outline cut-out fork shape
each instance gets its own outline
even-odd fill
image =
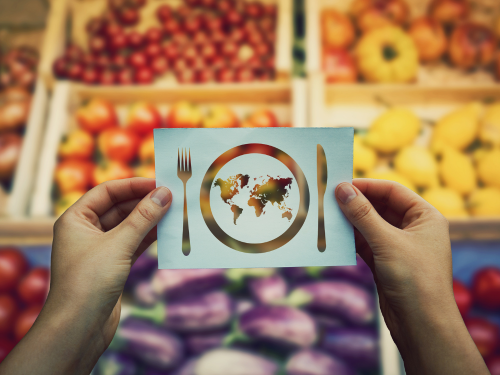
[[[183,225],[182,250],[185,256],[189,255],[191,250],[190,243],[189,230],[188,219],[187,202],[186,187],[187,181],[191,178],[192,174],[191,161],[190,148],[187,152],[186,149],[182,150],[178,149],[178,153],[177,174],[178,178],[183,182],[184,188],[184,202]]]

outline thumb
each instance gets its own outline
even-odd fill
[[[388,226],[387,222],[380,216],[366,197],[355,187],[351,184],[347,183],[340,183],[335,190],[335,195],[338,203],[345,216],[351,223],[363,236],[369,244],[380,237],[381,232],[386,230]]]
[[[165,187],[158,187],[141,200],[132,211],[117,228],[118,230],[134,248],[134,250],[140,245],[146,235],[157,225],[160,220],[166,213],[170,207],[172,199],[171,191]]]

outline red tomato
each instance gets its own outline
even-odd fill
[[[3,361],[12,350],[15,346],[15,344],[12,340],[5,338],[0,338],[0,363]]]
[[[118,120],[115,109],[112,104],[103,100],[93,99],[85,106],[79,109],[76,114],[77,120],[81,128],[93,134],[96,134],[106,129],[117,126]]]
[[[278,120],[275,115],[271,111],[267,110],[258,110],[252,114],[243,122],[242,127],[275,127],[279,126]]]
[[[464,284],[457,280],[453,280],[453,290],[455,298],[458,308],[460,312],[463,317],[467,314],[471,307],[472,302],[472,298],[471,294],[467,288]]]
[[[465,322],[467,328],[481,355],[486,358],[493,354],[500,343],[500,337],[499,328],[494,324],[484,319],[480,318],[468,318]]]
[[[156,107],[150,104],[144,103],[135,103],[131,108],[127,117],[127,128],[142,136],[150,133],[156,128],[160,128],[162,125],[161,116]]]
[[[9,334],[12,330],[16,315],[18,311],[18,307],[16,302],[14,298],[10,295],[6,294],[2,294],[0,297],[0,334]]]
[[[121,179],[130,178],[134,177],[134,173],[133,169],[126,164],[122,162],[115,161],[111,161],[103,165],[96,166],[93,172],[92,178],[93,186],[96,186],[102,183],[107,181]]]
[[[322,61],[325,78],[327,83],[352,83],[357,81],[358,74],[355,61],[348,51],[342,50],[327,50],[323,52]]]
[[[55,176],[55,182],[62,195],[75,191],[85,191],[89,188],[91,181],[91,175],[94,168],[94,164],[88,161],[70,160],[64,160],[56,167]]]
[[[28,264],[23,254],[19,250],[8,248],[0,249],[0,292],[7,292],[13,290],[16,286],[19,281],[24,275],[28,268]]]
[[[155,159],[154,150],[154,137],[152,133],[151,135],[147,136],[142,142],[140,146],[139,153],[139,157],[142,163],[149,163],[153,162],[153,164]]]
[[[486,361],[486,364],[491,374],[492,375],[500,375],[500,356],[495,356]]]
[[[17,342],[18,342],[25,336],[32,326],[40,313],[42,306],[31,306],[19,315],[14,327],[14,336]]]
[[[94,150],[94,146],[95,142],[93,136],[89,133],[85,131],[79,129],[74,131],[66,136],[61,143],[59,149],[59,156],[63,159],[81,159],[83,160],[91,158]]]
[[[127,163],[133,160],[137,155],[140,140],[137,134],[127,129],[117,128],[113,129],[108,129],[100,134],[98,140],[99,149],[105,157],[111,160],[120,161]]]
[[[44,302],[47,296],[49,290],[50,272],[48,268],[37,267],[39,268],[33,268],[21,281],[18,286],[17,292],[22,301],[28,304],[40,304]]]
[[[496,310],[500,309],[500,269],[492,267],[488,267],[480,270],[474,275],[472,286],[472,292],[475,303],[486,309],[492,310]]]

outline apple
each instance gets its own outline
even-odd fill
[[[162,123],[161,116],[156,107],[150,104],[142,102],[139,102],[132,105],[127,116],[126,123],[126,128],[133,131],[139,135],[142,136],[149,134],[156,128],[162,128]]]
[[[184,0],[184,1],[186,4],[185,8],[186,7],[192,7],[192,8],[200,6],[201,2],[201,0]]]
[[[171,62],[175,61],[179,56],[179,50],[178,46],[175,43],[171,42],[167,42],[163,47],[163,52],[166,58]]]
[[[71,62],[68,66],[67,73],[67,77],[73,80],[77,81],[81,80],[83,73],[84,67],[82,63],[76,62]]]
[[[11,179],[14,173],[19,159],[21,154],[22,144],[23,140],[22,137],[15,133],[6,132],[6,133],[0,134],[0,181],[7,181]]]
[[[150,66],[154,74],[159,75],[161,75],[167,72],[169,65],[167,59],[163,56],[156,56],[152,61]]]
[[[269,3],[264,3],[263,6],[263,11],[264,15],[274,18],[277,16],[277,7],[275,4]]]
[[[89,187],[91,183],[91,176],[94,164],[88,161],[84,161],[71,159],[69,160],[64,160],[58,164],[55,170],[54,179],[59,191],[62,195],[75,191],[86,191]]]
[[[162,53],[162,49],[159,43],[151,43],[147,45],[144,50],[145,55],[150,59],[152,59],[161,55]]]
[[[172,35],[180,31],[181,30],[181,26],[179,22],[179,21],[174,18],[172,18],[163,22],[162,26],[164,31],[167,35]]]
[[[230,58],[235,56],[238,54],[239,48],[237,44],[233,41],[229,40],[225,42],[224,42],[221,48],[221,53],[222,51],[223,56]]]
[[[191,39],[191,38],[182,31],[180,31],[171,36],[171,41],[173,42],[181,49],[185,48],[189,45],[192,44]]]
[[[237,10],[233,8],[234,9],[231,9],[225,13],[225,22],[230,26],[238,26],[242,24],[244,19],[241,13]]]
[[[252,30],[254,31],[249,31],[248,34],[247,39],[249,44],[254,47],[255,46],[259,44],[264,43],[265,38],[263,34],[263,33],[258,30]]]
[[[279,125],[278,121],[274,113],[268,110],[263,109],[257,111],[253,113],[247,118],[246,118],[242,127],[278,127]]]
[[[249,68],[241,67],[243,68],[239,68],[236,72],[236,81],[239,82],[251,82],[256,80],[256,78],[255,74],[253,70]]]
[[[161,29],[157,27],[153,27],[148,29],[144,35],[146,42],[151,44],[156,43],[160,43],[162,39],[163,35],[163,33]]]
[[[179,6],[178,6],[176,10],[176,14],[178,18],[183,19],[185,19],[189,17],[193,12],[193,7],[197,6],[195,5],[183,4]],[[198,4],[199,6],[199,1],[195,0]],[[194,0],[190,0],[192,1]]]
[[[192,41],[195,46],[199,48],[202,48],[205,44],[210,43],[210,40],[208,36],[205,31],[199,31],[195,33],[192,38]]]
[[[188,45],[182,52],[182,56],[187,63],[190,64],[195,60],[198,55],[198,52],[195,46],[193,45]]]
[[[129,64],[135,68],[138,69],[146,66],[147,64],[147,58],[144,52],[133,52],[129,57]]]
[[[321,33],[322,43],[325,48],[346,49],[352,45],[355,39],[355,30],[351,21],[348,17],[337,11],[332,9],[325,9],[321,15]]]
[[[64,57],[60,57],[54,61],[53,66],[52,68],[54,73],[57,78],[67,78],[68,68],[69,63],[67,59]],[[2,77],[6,77],[8,73],[4,72],[3,73]],[[3,86],[7,86],[10,84],[3,82]]]
[[[262,59],[267,58],[273,52],[270,44],[263,42],[258,44],[253,47],[254,51],[255,54]]]
[[[97,83],[99,78],[99,74],[96,68],[92,67],[86,67],[83,72],[82,75],[82,82],[83,82],[90,85],[93,84]]]
[[[435,19],[444,25],[450,26],[458,24],[464,21],[468,18],[470,12],[470,8],[468,0],[433,0],[430,4],[428,9],[428,13],[431,17]]]
[[[141,141],[138,154],[139,156],[139,160],[143,163],[154,163],[155,159],[154,148],[154,136],[152,133],[148,135]]]
[[[216,7],[216,4],[218,0],[201,0],[201,6],[205,7],[206,8],[212,9]]]
[[[189,34],[192,35],[199,31],[202,27],[202,25],[201,18],[197,16],[191,16],[184,21],[183,26],[184,30]]]
[[[76,113],[76,118],[79,125],[82,129],[87,131],[92,134],[97,134],[103,130],[115,127],[118,125],[118,118],[113,105],[106,101],[98,99],[93,99],[87,104],[79,108]]]
[[[78,129],[68,134],[69,135],[64,136],[59,147],[58,156],[62,159],[71,159],[88,160],[92,157],[94,150],[95,143],[92,134],[84,130]]]
[[[127,34],[127,45],[132,49],[141,49],[144,44],[144,39],[143,35],[136,31],[132,31]]]
[[[96,166],[93,171],[91,178],[92,186],[96,186],[107,181],[114,180],[130,178],[134,177],[134,170],[125,163],[117,161],[109,161],[104,164]]]
[[[117,54],[112,57],[111,62],[110,62],[112,67],[116,69],[123,69],[127,64],[127,60],[125,56],[121,54]]]
[[[81,48],[75,45],[71,44],[66,47],[65,52],[64,54],[67,59],[71,61],[80,61],[83,57],[84,54]]]
[[[107,68],[108,69],[103,70],[100,75],[99,78],[99,84],[102,85],[114,85],[117,81],[117,76],[115,71],[111,69]]]
[[[493,62],[495,56],[496,46],[496,39],[494,34],[488,27],[478,24],[470,23],[466,23],[456,27],[451,36],[449,47],[449,56],[454,65],[463,69],[470,69],[479,66],[487,66]]]
[[[173,68],[173,71],[177,74],[181,73],[181,72],[189,69],[189,64],[182,58],[180,58],[176,60],[175,61],[172,68]]]
[[[138,12],[137,9],[130,7],[123,7],[115,12],[118,20],[122,25],[131,26],[136,25],[139,21],[140,17]]]
[[[375,1],[371,0],[355,0],[351,6],[351,12],[355,19],[359,29],[363,32],[366,32],[375,28],[392,25],[404,26],[407,22],[409,17],[410,11],[408,6],[404,0],[379,0]]]
[[[231,109],[226,106],[222,105],[215,105],[209,109],[208,114],[204,118],[203,123],[203,127],[208,128],[231,128],[238,127],[239,121],[237,117]]]
[[[410,35],[414,41],[419,53],[419,57],[422,62],[432,62],[438,60],[443,56],[447,49],[447,38],[443,27],[437,20],[425,16],[414,20],[409,30]]]
[[[258,23],[259,29],[265,33],[270,32],[275,32],[276,30],[276,23],[274,19],[270,17],[264,17],[260,19],[259,18]]]
[[[220,31],[222,31],[224,26],[224,21],[222,17],[216,15],[212,15],[210,16],[205,18],[205,20],[204,24],[205,28],[211,32]]]
[[[103,54],[96,56],[94,62],[95,62],[95,66],[101,69],[107,68],[111,63],[110,59],[107,54]]]
[[[227,63],[225,59],[221,56],[220,55],[216,55],[214,59],[212,60],[211,65],[210,67],[214,70],[216,71],[225,67],[227,67]]]
[[[234,28],[229,34],[229,39],[233,41],[237,44],[239,45],[243,44],[246,40],[246,34],[244,30],[240,28]]]
[[[118,34],[124,33],[122,27],[117,24],[118,23],[110,22],[110,23],[106,23],[104,30],[104,35],[106,38],[110,38]]]
[[[106,40],[102,37],[98,36],[94,36],[89,39],[89,49],[93,54],[98,55],[106,51]]]
[[[262,16],[263,14],[263,8],[261,3],[254,1],[250,2],[248,2],[244,3],[244,13],[246,17],[251,18],[258,18]]]
[[[195,58],[191,63],[190,69],[196,72],[206,68],[208,66],[203,58],[198,56],[198,57]]]
[[[101,154],[109,160],[117,161],[121,161],[125,163],[129,163],[137,156],[140,140],[137,134],[129,129],[118,128],[114,128],[103,131],[99,136],[97,141]]]
[[[94,17],[89,20],[86,25],[86,31],[91,35],[103,34],[105,28],[106,22],[103,18],[99,17]]]
[[[218,0],[216,4],[216,7],[218,11],[222,14],[228,13],[229,11],[230,10],[235,8],[235,5],[233,0]]]
[[[140,84],[150,84],[153,82],[154,78],[154,74],[153,70],[149,67],[141,67],[136,70],[134,79],[135,83]]]
[[[188,69],[181,70],[176,72],[176,77],[179,83],[186,84],[195,83],[197,78],[196,76],[196,72],[192,69],[188,68]]]
[[[210,34],[210,38],[213,43],[218,47],[220,47],[227,38],[225,33],[221,31],[215,31]]]
[[[200,52],[202,57],[205,61],[210,62],[214,60],[217,55],[217,50],[215,46],[216,45],[209,43],[211,44],[205,44],[202,48]]]
[[[219,69],[216,75],[216,81],[220,83],[231,83],[236,81],[236,75],[234,70],[226,67],[227,68],[223,68]]]
[[[196,77],[196,82],[200,83],[204,83],[211,82],[215,81],[215,74],[214,69],[210,68],[205,68],[198,71],[197,70]]]
[[[336,50],[330,49],[328,50],[324,50],[322,55],[323,59],[322,63],[326,81],[328,83],[349,83],[356,82],[358,74],[354,58],[346,50]]]
[[[162,23],[163,23],[170,19],[173,15],[172,9],[169,5],[165,4],[163,4],[157,8],[156,13],[158,20]]]
[[[128,42],[127,37],[125,33],[120,33],[115,35],[109,39],[109,47],[112,51],[116,53],[118,51],[125,48],[127,46]]]
[[[199,108],[194,104],[184,101],[173,104],[170,109],[166,119],[167,127],[174,128],[196,128],[201,126],[203,118],[202,114]]]
[[[134,78],[135,74],[132,68],[124,68],[119,71],[117,75],[117,83],[121,85],[130,85],[134,83]]]

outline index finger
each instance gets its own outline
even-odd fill
[[[394,181],[361,178],[353,180],[353,185],[360,190],[367,199],[371,201],[376,201],[385,204],[397,214],[403,215],[414,208],[433,208],[432,206],[415,192]]]
[[[89,210],[96,214],[99,218],[100,217],[115,205],[121,202],[137,198],[141,199],[157,187],[155,179],[137,177],[128,179],[114,180],[103,183],[95,187],[85,194],[74,206],[76,208]]]

